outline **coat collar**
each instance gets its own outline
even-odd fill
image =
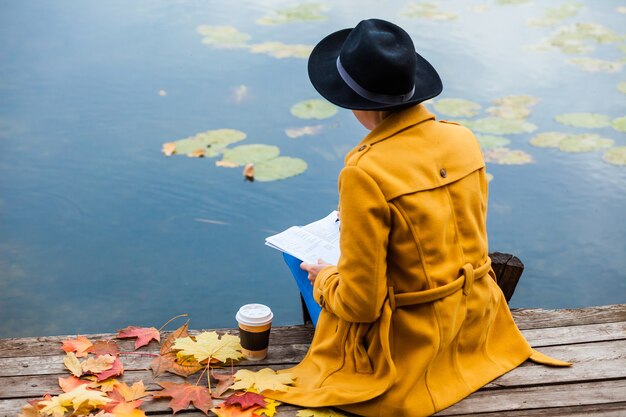
[[[418,124],[428,120],[434,120],[435,116],[422,104],[418,104],[401,111],[395,112],[385,119],[374,129],[353,149],[344,157],[347,162],[353,154],[357,152],[365,146],[370,146],[378,142],[382,141],[391,137],[397,133],[407,128]]]

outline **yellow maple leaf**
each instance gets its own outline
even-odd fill
[[[111,411],[111,414],[115,417],[147,417],[144,411],[138,408],[141,405],[142,401],[134,401],[132,402],[125,402],[117,404]]]
[[[107,354],[96,357],[91,357],[81,363],[82,370],[86,373],[90,373],[97,374],[112,368],[116,358],[110,354]]]
[[[142,380],[141,380],[130,386],[123,382],[119,384],[116,388],[117,392],[122,395],[127,402],[131,402],[139,399],[149,395],[146,391],[146,389]]]
[[[316,408],[312,409],[307,409],[299,410],[296,415],[298,417],[347,417],[346,415],[340,412],[334,410],[330,408]]]
[[[282,403],[280,402],[269,398],[265,398],[266,405],[264,408],[260,408],[254,411],[253,414],[260,416],[264,415],[268,417],[273,417],[276,412],[276,408]]]
[[[97,376],[87,376],[83,378],[93,382],[88,385],[88,387],[98,389],[103,392],[110,392],[120,384],[118,380],[114,378],[109,378],[104,380],[100,382],[97,381]]]
[[[70,371],[74,376],[79,377],[83,374],[83,370],[80,362],[76,356],[74,352],[68,352],[65,357],[63,361],[64,364]]]
[[[68,408],[71,404],[71,401],[66,398],[62,398],[61,399],[62,395],[58,396],[54,396],[48,400],[41,401],[39,404],[44,406],[40,411],[41,414],[47,416],[59,417],[63,417],[68,410]]]
[[[267,390],[280,391],[286,391],[289,389],[288,385],[292,384],[294,379],[290,373],[284,373],[278,374],[273,370],[269,368],[265,368],[257,372],[253,372],[248,370],[239,370],[234,374],[235,383],[228,388],[235,390],[246,390],[255,389],[260,393]]]
[[[82,406],[87,406],[94,408],[102,406],[113,400],[107,397],[105,393],[97,390],[90,389],[85,385],[80,385],[71,391],[60,395],[59,397],[64,404],[70,402],[75,410]]]
[[[194,341],[191,337],[187,337],[176,339],[172,348],[179,351],[176,356],[181,359],[192,355],[198,362],[210,359],[214,359],[220,362],[225,362],[229,359],[238,359],[242,357],[241,348],[238,337],[229,334],[225,334],[220,337],[215,331],[204,332],[198,335]]]

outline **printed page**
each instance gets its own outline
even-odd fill
[[[302,227],[304,229],[309,232],[334,245],[339,246],[339,239],[340,235],[339,230],[340,223],[338,217],[338,212],[335,210],[325,217]]]
[[[294,226],[278,234],[266,238],[266,244],[271,247],[276,248],[308,263],[317,263],[317,259],[322,259],[328,263],[336,265],[339,258],[339,247],[298,226]]]

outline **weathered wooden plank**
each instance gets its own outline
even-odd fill
[[[600,341],[621,340],[626,339],[626,322],[621,322],[593,324],[537,329],[532,329],[522,330],[522,333],[533,347],[539,347],[570,344],[595,342]]]
[[[474,393],[462,401],[437,414],[443,416],[473,413],[480,413],[521,410],[532,408],[543,408],[566,407],[619,402],[626,402],[626,380],[608,380],[610,381],[588,382],[531,387],[500,389],[492,390],[484,389]]]
[[[499,411],[492,413],[454,414],[455,417],[601,417],[622,417],[626,416],[626,402],[618,402],[620,403],[599,404],[563,407],[557,407],[533,409],[528,409],[512,411]]]
[[[512,309],[513,316],[517,324],[520,329],[529,329],[546,328],[605,323],[618,322],[622,322],[626,321],[626,304],[612,305],[571,309],[558,309],[554,310],[540,309]]]
[[[542,384],[558,384],[592,380],[626,378],[626,340],[615,342],[616,341],[551,347],[542,349],[543,353],[565,360],[571,361],[574,365],[568,368],[548,367],[528,362],[488,384],[486,388],[518,387]],[[6,398],[40,396],[47,392],[54,393],[58,391],[58,377],[65,377],[69,374],[63,369],[58,373],[23,376],[8,376],[1,379],[0,388],[0,398]],[[127,369],[122,380],[128,383],[132,383],[140,380],[149,385],[149,390],[158,389],[150,371],[142,370],[142,366],[137,366],[136,370]],[[181,380],[174,375],[164,374],[158,378],[163,381],[176,380]],[[260,363],[249,363],[246,369],[259,369],[269,365]],[[282,365],[270,365],[274,370],[282,369],[292,365],[283,363]]]

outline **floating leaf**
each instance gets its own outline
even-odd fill
[[[166,156],[170,156],[176,153],[176,144],[172,142],[167,142],[169,143],[164,143],[162,146],[162,151]]]
[[[617,87],[618,91],[620,91],[622,93],[626,94],[626,82],[620,82]]]
[[[626,166],[626,146],[619,146],[621,147],[616,147],[609,149],[605,151],[602,158],[606,162],[610,164],[621,166]]]
[[[258,53],[267,54],[276,58],[287,58],[291,57],[298,58],[307,59],[312,51],[313,47],[312,45],[302,44],[286,44],[279,42],[263,42],[265,43],[251,45],[249,50],[253,53]]]
[[[176,339],[172,348],[180,351],[176,354],[179,358],[183,358],[187,356],[193,356],[199,363],[208,359],[214,359],[221,362],[225,362],[229,359],[238,359],[242,357],[241,348],[238,337],[229,334],[225,334],[220,337],[215,331],[203,332],[196,336],[195,340],[190,337]]]
[[[145,328],[133,326],[129,326],[118,331],[117,338],[138,338],[135,342],[135,350],[141,347],[149,344],[151,340],[155,340],[160,343],[160,333],[155,327]]]
[[[307,162],[299,158],[287,157],[279,157],[266,161],[260,162],[255,165],[255,171],[254,178],[257,180],[262,182],[280,180],[301,174],[308,168]]]
[[[487,112],[493,116],[506,119],[522,119],[527,117],[531,114],[530,107],[539,102],[539,99],[535,97],[527,95],[509,95],[493,100],[494,106],[487,109]]]
[[[153,398],[171,397],[172,399],[168,405],[172,410],[175,413],[181,410],[186,410],[191,403],[196,408],[208,415],[208,411],[212,406],[212,401],[209,390],[207,387],[193,385],[186,382],[182,383],[164,382],[157,382],[164,390],[153,392]]]
[[[243,169],[242,173],[245,179],[249,181],[254,181],[255,175],[255,168],[254,164],[250,163],[246,163]]]
[[[235,390],[250,390],[255,389],[261,393],[266,390],[279,391],[285,392],[290,388],[287,386],[293,384],[293,378],[291,373],[277,373],[273,370],[269,368],[265,368],[257,372],[254,372],[243,369],[238,370],[235,374],[235,383],[229,388]]]
[[[203,25],[197,27],[197,32],[204,37],[202,43],[214,46],[220,48],[224,48],[228,49],[235,48],[242,48],[246,47],[246,43],[251,39],[250,35],[241,32],[236,28],[229,26],[213,26]]]
[[[569,126],[591,128],[597,128],[606,127],[611,124],[609,116],[601,114],[589,113],[568,113],[555,116],[555,120],[560,123]]]
[[[243,167],[246,163],[255,163],[276,158],[281,153],[278,147],[272,145],[258,144],[250,144],[248,145],[242,145],[232,148],[224,150],[222,161],[233,163]]]
[[[503,5],[519,5],[523,4],[530,3],[531,0],[496,0],[496,4]]]
[[[544,27],[553,26],[568,18],[576,15],[584,7],[578,3],[570,3],[568,4],[564,4],[551,8],[546,9],[543,17],[531,19],[527,22],[529,26]]]
[[[256,23],[263,25],[277,25],[296,22],[313,21],[322,21],[327,19],[328,17],[322,13],[326,8],[323,4],[317,3],[304,3],[275,11],[271,14],[257,19]]]
[[[578,66],[585,71],[590,72],[602,72],[613,73],[621,71],[624,63],[604,60],[586,57],[582,57],[580,58],[573,58],[568,61],[573,64]]]
[[[457,14],[450,12],[446,12],[439,10],[439,3],[431,2],[429,3],[409,3],[401,13],[401,15],[411,18],[421,18],[429,20],[444,21],[456,20],[459,16]]]
[[[166,91],[162,89],[158,91],[158,95],[162,97],[168,96],[167,95],[167,91]]]
[[[622,132],[626,132],[626,116],[621,116],[623,117],[616,118],[612,120],[611,125],[615,130]]]
[[[560,141],[569,136],[568,134],[560,132],[543,132],[533,137],[530,141],[530,144],[537,147],[548,148],[558,148]]]
[[[440,99],[434,102],[434,107],[437,112],[454,117],[472,117],[476,115],[480,112],[481,106],[477,103],[465,99],[451,98],[443,98],[445,99]]]
[[[528,107],[533,106],[538,103],[540,99],[536,97],[522,94],[523,95],[511,95],[505,96],[492,100],[492,103],[499,106],[522,107]]]
[[[196,135],[173,142],[177,154],[190,154],[201,149],[206,157],[214,157],[219,155],[227,146],[241,141],[245,139],[247,135],[242,131],[231,129],[217,129],[198,133]]]
[[[501,147],[505,147],[512,142],[508,139],[502,136],[484,135],[476,135],[478,141],[482,149],[489,149]]]
[[[506,148],[497,148],[495,149],[487,150],[484,155],[485,157],[485,161],[505,165],[521,165],[530,163],[534,162],[532,156],[521,150],[513,150]]]
[[[296,415],[298,417],[347,417],[346,415],[338,411],[334,410],[330,408],[316,408],[312,409],[303,409],[298,411]]]
[[[302,101],[295,104],[291,107],[290,111],[293,116],[303,119],[325,119],[334,116],[338,111],[336,106],[323,99],[312,99]]]
[[[530,133],[537,129],[537,126],[531,123],[521,119],[507,119],[495,117],[487,117],[475,120],[464,120],[462,124],[473,130],[484,133],[499,134],[507,134]]]
[[[592,152],[600,149],[612,147],[614,140],[603,138],[596,134],[580,134],[578,135],[572,135],[565,138],[560,141],[558,146],[561,151],[571,153]]]
[[[322,131],[324,127],[323,125],[314,125],[312,126],[306,126],[299,128],[291,128],[285,129],[286,135],[291,138],[297,138],[306,135],[315,135]]]

